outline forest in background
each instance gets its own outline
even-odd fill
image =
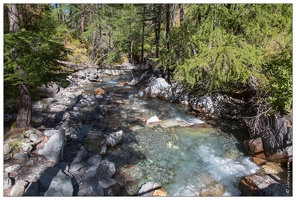
[[[65,79],[72,71],[67,68],[66,62],[91,66],[110,66],[127,62],[146,65],[153,69],[163,69],[165,78],[169,82],[177,81],[190,91],[198,96],[214,94],[216,92],[248,98],[251,103],[250,109],[259,116],[270,116],[289,113],[292,109],[292,4],[4,4],[4,101],[12,98],[21,99],[18,116],[22,116],[18,121],[28,121],[17,123],[19,127],[30,126],[27,118],[31,105],[31,101],[34,97],[34,91],[43,84],[58,83],[62,86],[66,86]]]

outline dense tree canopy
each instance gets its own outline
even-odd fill
[[[35,86],[43,82],[57,81],[54,76],[48,76],[48,72],[63,72],[59,61],[67,59],[73,62],[90,63],[96,65],[105,66],[123,62],[140,63],[167,70],[166,78],[170,81],[178,81],[190,90],[197,92],[201,95],[217,92],[238,93],[247,88],[253,91],[253,95],[264,104],[265,108],[273,112],[282,111],[290,111],[292,106],[292,4],[148,4],[18,4],[21,23],[21,31],[17,33],[9,33],[6,19],[4,25],[5,32],[4,43],[4,80],[7,85],[13,85],[25,81],[29,84]],[[18,64],[26,71],[27,76],[20,79],[15,69]],[[11,52],[13,48],[19,52],[18,60],[12,60]],[[67,48],[71,49],[73,54],[68,54]]]

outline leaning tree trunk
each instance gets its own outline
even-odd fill
[[[28,85],[24,83],[20,83],[18,86],[20,95],[20,106],[21,106],[18,113],[16,121],[16,127],[21,128],[29,127],[31,124],[31,110],[32,108],[31,103],[31,99],[30,90]],[[9,28],[10,32],[16,32],[20,31],[20,23],[18,14],[18,10],[16,4],[10,4],[9,3],[8,8]],[[20,73],[20,78],[21,78],[25,77],[25,73],[23,69],[19,66],[17,66],[16,71]],[[12,50],[13,54],[13,58],[11,59],[17,59],[18,57],[18,52],[16,52],[13,48]]]

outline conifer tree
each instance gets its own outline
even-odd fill
[[[4,35],[4,83],[6,94],[18,87],[20,96],[20,108],[17,117],[16,126],[20,128],[31,126],[31,89],[42,85],[43,84],[49,84],[52,82],[60,83],[64,81],[66,77],[69,73],[64,70],[60,61],[65,60],[68,52],[64,47],[64,46],[57,42],[59,40],[52,34],[54,33],[53,28],[55,23],[50,16],[50,10],[48,5],[39,5],[38,10],[39,9],[40,15],[31,15],[35,17],[27,18],[26,22],[31,24],[23,24],[24,14],[19,17],[19,13],[22,13],[24,7],[26,7],[26,13],[31,5],[9,4],[7,7],[9,16],[10,32]],[[31,10],[36,12],[36,8]]]

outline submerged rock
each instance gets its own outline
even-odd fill
[[[146,196],[150,197],[155,196],[167,196],[167,192],[157,183],[153,182],[149,182],[145,184],[143,184],[138,193],[138,196]]]
[[[199,195],[202,196],[222,196],[224,192],[224,186],[220,183],[214,180],[210,175],[206,174],[205,174],[201,176],[202,180],[202,182],[206,185],[200,189],[200,191]]]
[[[97,97],[99,95],[103,95],[101,94],[107,95],[110,93],[104,88],[98,88],[94,90],[94,96]]]

